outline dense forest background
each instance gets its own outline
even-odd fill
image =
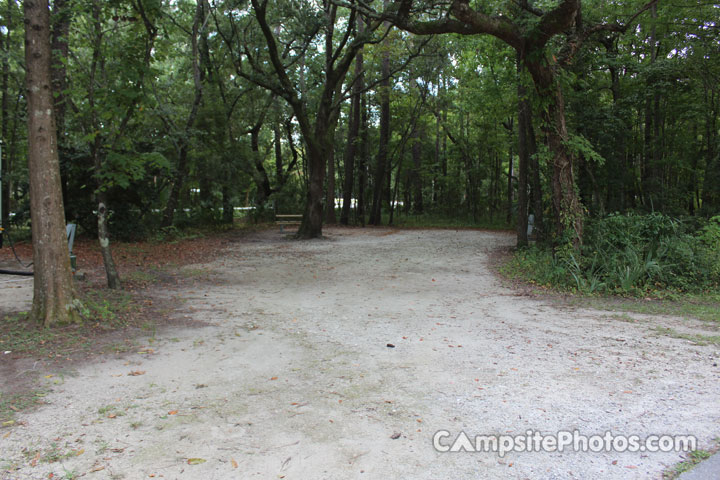
[[[536,239],[556,246],[579,241],[567,238],[567,228],[595,249],[601,232],[638,229],[637,238],[619,239],[611,248],[624,252],[625,244],[648,243],[634,254],[644,266],[642,279],[653,281],[653,262],[662,255],[655,239],[686,233],[710,243],[720,240],[720,208],[720,53],[719,4],[698,0],[667,1],[601,0],[416,1],[294,0],[55,0],[51,2],[54,98],[66,216],[90,233],[117,239],[137,239],[189,225],[230,224],[242,211],[261,222],[278,213],[304,213],[303,233],[316,237],[323,223],[384,224],[410,218],[451,219],[469,225],[508,225],[518,229],[518,244],[525,244],[527,214],[533,214]],[[22,5],[15,0],[0,3],[0,59],[3,225],[26,226],[29,216]],[[493,33],[457,27],[434,29],[427,26],[460,15],[463,7],[503,27]],[[560,147],[571,160],[564,168],[572,191],[564,187],[553,151]],[[585,276],[578,288],[599,271],[590,258],[586,263],[568,254]],[[537,37],[570,6],[576,10],[541,41]],[[507,25],[524,33],[522,49],[502,32]],[[711,284],[718,266],[714,257],[702,265]],[[540,83],[532,65],[552,74],[547,86]],[[687,244],[683,254],[695,259],[698,246]],[[552,144],[562,119],[561,145]],[[625,225],[629,214],[645,219]],[[575,218],[590,219],[585,231]],[[607,267],[598,284],[614,269]]]

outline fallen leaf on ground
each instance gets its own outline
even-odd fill
[[[206,460],[202,458],[188,458],[187,463],[190,465],[194,465],[201,464],[206,462]]]
[[[168,414],[169,415],[174,415],[178,413],[178,410],[171,410],[173,411],[169,411]]]
[[[233,468],[238,468],[238,463],[233,459],[231,459],[231,464]]]
[[[278,379],[278,377],[276,376],[272,377],[271,376],[270,380],[273,381]]]
[[[130,376],[138,376],[143,375],[147,372],[145,371],[135,370],[137,371],[132,371],[127,375]]]

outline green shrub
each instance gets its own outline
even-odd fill
[[[694,222],[686,222],[657,213],[646,215],[628,214],[624,215],[616,214],[602,218],[588,220],[583,248],[579,254],[570,248],[553,252],[536,247],[518,251],[510,267],[511,270],[537,283],[589,293],[613,293],[643,295],[660,290],[687,292],[699,292],[718,289],[720,282],[720,217],[715,217],[698,229]]]

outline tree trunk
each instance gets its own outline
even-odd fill
[[[65,232],[65,222],[60,177],[51,83],[51,62],[49,6],[47,0],[25,0],[23,4],[25,15],[25,50],[28,115],[28,161],[30,185],[34,273],[34,293],[31,317],[47,327],[55,323],[73,322],[78,320],[75,293]]]
[[[353,94],[351,102],[348,126],[348,135],[344,158],[344,166],[345,176],[343,186],[343,198],[340,219],[341,225],[348,225],[349,221],[353,191],[354,181],[355,161],[356,143],[358,135],[359,119],[359,105],[356,105],[356,96]]]
[[[262,126],[262,121],[260,121],[250,130],[251,140],[251,148],[253,159],[253,164],[255,169],[253,173],[257,187],[256,206],[261,209],[265,208],[265,204],[272,193],[269,178],[263,164],[262,158],[259,145],[259,136]]]
[[[367,167],[368,150],[369,146],[368,133],[367,103],[365,94],[362,94],[360,104],[361,113],[360,128],[360,136],[359,157],[358,172],[359,176],[358,180],[357,211],[357,217],[361,226],[365,227],[366,205]]]
[[[98,207],[97,215],[98,225],[98,237],[102,256],[105,269],[108,288],[113,289],[121,289],[122,287],[119,274],[116,268],[110,245],[108,228],[107,196],[104,191],[99,191],[97,195]]]
[[[2,211],[2,218],[0,218],[0,227],[8,228],[9,222],[11,191],[11,184],[10,179],[11,167],[9,145],[5,143],[8,138],[8,131],[10,115],[9,108],[9,75],[10,71],[9,66],[9,57],[11,45],[11,36],[13,28],[11,0],[7,0],[7,14],[5,19],[7,31],[2,39],[2,32],[0,34],[2,58],[1,101],[1,117],[2,125],[0,134],[2,143],[1,148],[0,164],[2,164],[2,168],[0,172],[0,177],[3,181],[0,191],[0,202],[3,206]]]
[[[322,236],[323,209],[322,201],[325,171],[328,158],[325,153],[325,149],[312,139],[306,139],[309,175],[309,181],[306,199],[306,207],[300,227],[297,233],[297,238],[318,238]]]
[[[108,207],[107,194],[100,179],[103,168],[103,159],[102,155],[103,141],[101,134],[101,125],[95,104],[95,82],[98,64],[100,60],[102,39],[102,29],[100,21],[100,2],[94,0],[92,5],[93,25],[93,42],[92,59],[90,75],[90,87],[88,93],[88,101],[91,112],[91,123],[93,131],[96,132],[91,149],[95,176],[97,183],[96,198],[98,205],[97,211],[98,233],[98,239],[106,273],[108,289],[121,289],[121,283],[112,255],[110,247],[108,225],[107,227],[108,218],[107,211]]]
[[[574,173],[574,159],[566,144],[568,137],[563,96],[561,86],[557,83],[551,67],[525,60],[525,64],[532,76],[538,94],[542,103],[546,106],[543,112],[543,128],[552,157],[552,200],[554,212],[556,244],[570,242],[575,250],[579,249],[582,243],[584,216],[583,208],[577,194]]]
[[[541,243],[544,239],[545,232],[544,227],[544,217],[543,198],[541,178],[541,169],[539,160],[536,154],[537,150],[535,131],[532,120],[532,109],[529,101],[526,100],[526,108],[528,113],[525,126],[529,161],[532,174],[532,188],[531,188],[534,219],[534,229],[537,242]]]
[[[334,153],[332,148],[328,151],[327,166],[327,182],[325,208],[325,224],[333,224],[337,223],[335,208],[335,188],[336,187]]]
[[[388,190],[390,185],[386,178],[388,174],[388,156],[390,133],[390,53],[388,48],[387,41],[385,41],[382,55],[381,68],[381,80],[379,86],[380,108],[380,132],[379,145],[374,180],[374,185],[372,207],[369,222],[372,225],[381,225],[382,221],[382,205],[387,183]],[[386,8],[389,1],[385,0]]]
[[[234,222],[234,208],[232,202],[230,190],[229,185],[223,185],[221,190],[222,196],[222,201],[223,215],[222,219],[224,224],[232,225]]]
[[[283,158],[282,154],[281,133],[280,128],[280,124],[276,121],[273,125],[273,141],[274,145],[275,161],[276,180],[279,190],[284,183]]]
[[[512,222],[512,210],[514,197],[513,192],[514,155],[512,146],[512,142],[509,142],[508,163],[508,178],[507,187],[506,222],[509,226]],[[513,132],[513,122],[514,118],[511,118],[509,122],[509,134],[512,140]]]
[[[582,242],[583,228],[583,211],[576,191],[574,175],[574,160],[565,143],[567,136],[564,109],[564,100],[558,85],[555,100],[548,108],[546,121],[547,127],[545,131],[553,157],[552,170],[553,208],[554,206],[557,239],[561,241],[570,241],[575,249],[579,249]]]
[[[422,166],[422,148],[421,139],[423,136],[422,128],[416,121],[412,134],[412,148],[411,148],[413,163],[413,169],[410,177],[412,181],[413,195],[413,212],[417,214],[422,214],[424,209],[423,201],[422,180],[422,176],[421,172]]]
[[[518,56],[518,72],[520,77],[518,84],[518,154],[519,158],[518,173],[518,205],[517,228],[517,238],[516,243],[517,247],[523,247],[528,245],[528,237],[527,233],[528,225],[528,175],[529,157],[530,157],[528,145],[528,124],[531,113],[527,99],[527,92],[523,82],[522,76],[523,70],[519,53]]]
[[[361,76],[354,82],[348,128],[348,136],[344,162],[345,172],[345,176],[343,190],[343,200],[340,223],[348,226],[353,194],[355,164],[361,117],[361,94],[364,84],[361,74],[363,67],[363,55],[361,51],[356,57],[355,74]]]
[[[649,80],[647,88],[654,93],[646,97],[645,114],[643,188],[646,207],[653,210],[662,208],[662,195],[663,191],[660,161],[661,152],[659,146],[659,104],[660,98],[655,85]],[[648,40],[650,48],[650,64],[654,65],[657,59],[656,29],[654,23],[651,28],[650,36]],[[651,9],[652,18],[657,18],[657,8],[655,4]]]

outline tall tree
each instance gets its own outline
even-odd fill
[[[348,124],[348,134],[344,160],[345,174],[343,189],[343,198],[340,223],[344,225],[349,225],[350,213],[355,175],[355,159],[357,154],[361,119],[361,98],[364,87],[364,56],[361,49],[357,55],[355,61],[355,69],[354,73],[355,79],[352,90],[350,112]],[[362,33],[363,24],[361,18],[358,18],[358,32]]]
[[[30,175],[30,185],[34,274],[34,293],[31,317],[47,326],[60,322],[72,322],[78,319],[75,293],[65,232],[65,220],[62,195],[51,80],[50,15],[48,0],[26,0],[24,4],[25,22],[25,56],[27,72],[26,81],[28,105],[28,160]]]
[[[321,24],[303,26],[311,31],[297,32],[298,37],[287,39],[288,45],[297,45],[296,50],[303,59],[308,47],[319,33],[324,47],[324,67],[317,93],[317,98],[312,104],[303,92],[302,81],[298,83],[293,79],[290,68],[297,64],[298,58],[289,57],[288,53],[295,49],[285,49],[277,33],[273,31],[268,16],[268,0],[251,0],[254,16],[265,43],[270,72],[262,68],[265,61],[246,48],[244,55],[249,68],[238,68],[238,73],[254,83],[273,92],[287,101],[295,115],[306,147],[309,179],[304,216],[297,235],[302,238],[315,238],[322,235],[323,213],[323,190],[327,165],[333,159],[334,134],[344,96],[342,89],[344,81],[355,57],[363,45],[371,41],[374,32],[381,23],[375,22],[359,34],[356,28],[356,11],[352,10],[341,23],[338,18],[338,6],[329,0],[324,0],[317,5],[303,4],[297,13],[320,16],[323,20]],[[294,25],[294,20],[288,19],[287,25]]]
[[[203,96],[203,76],[200,64],[199,41],[200,29],[204,29],[205,21],[207,14],[205,0],[198,0],[190,35],[191,51],[192,75],[194,90],[194,98],[184,126],[184,130],[175,145],[178,153],[178,159],[174,177],[171,186],[168,201],[165,208],[161,225],[166,228],[172,225],[176,209],[178,205],[181,190],[189,170],[188,154],[191,147],[191,131],[194,127]]]
[[[10,174],[12,170],[11,165],[11,161],[12,157],[9,153],[9,146],[7,142],[10,130],[10,99],[11,93],[9,87],[10,68],[9,61],[12,40],[11,36],[14,30],[13,21],[13,12],[14,6],[12,0],[7,0],[6,6],[5,23],[5,33],[0,32],[0,54],[2,54],[0,88],[1,92],[0,107],[0,120],[2,123],[0,134],[1,147],[0,158],[1,169],[0,172],[0,177],[3,181],[0,191],[0,202],[3,206],[2,213],[2,218],[0,218],[0,225],[7,227],[9,220],[11,192],[11,183]]]
[[[375,170],[373,192],[373,197],[369,222],[372,225],[380,225],[382,221],[382,212],[383,194],[385,190],[390,188],[390,182],[388,175],[391,169],[388,161],[390,138],[390,57],[389,42],[387,38],[381,47],[383,47],[381,65],[381,81],[379,86],[380,108],[380,135]],[[384,5],[387,9],[388,0],[384,0]],[[387,21],[384,27],[389,28],[390,24]]]
[[[639,12],[626,23],[603,23],[592,25],[584,25],[579,16],[582,0],[560,0],[554,7],[546,11],[521,3],[525,11],[515,15],[515,19],[510,15],[489,15],[480,8],[471,6],[470,0],[453,0],[447,8],[447,2],[431,1],[395,0],[385,17],[390,18],[398,27],[417,34],[426,35],[445,33],[456,33],[466,35],[491,35],[505,42],[517,51],[520,61],[532,77],[536,92],[542,105],[543,128],[552,159],[552,177],[551,182],[556,234],[559,239],[567,239],[578,249],[582,241],[583,227],[583,209],[576,191],[574,167],[575,161],[574,155],[568,146],[569,137],[565,112],[565,100],[558,76],[561,67],[570,63],[583,44],[591,35],[600,31],[625,31],[630,23],[634,21]],[[555,37],[563,39],[562,47],[553,52],[548,51],[550,42]],[[654,0],[640,10],[645,11],[658,0]],[[431,21],[421,15],[430,15]],[[534,19],[528,22],[528,15]]]

